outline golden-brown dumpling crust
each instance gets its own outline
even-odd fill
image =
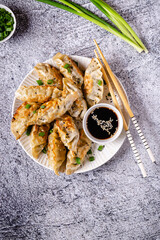
[[[38,74],[40,79],[42,80],[45,85],[48,85],[48,80],[52,80],[53,82],[52,84],[50,81],[49,85],[51,86],[54,86],[60,89],[61,90],[63,89],[62,76],[59,70],[52,66],[47,63],[38,63],[34,68]]]
[[[78,68],[77,64],[69,57],[66,55],[60,54],[62,53],[57,53],[53,58],[53,60],[57,67],[63,75],[67,78],[72,78],[80,89],[81,85],[82,87],[83,81],[83,75],[82,71]],[[66,68],[65,67],[67,63],[69,66],[70,67]]]
[[[25,87],[27,86],[22,86],[16,91],[15,96],[16,98],[22,101],[33,102],[43,103],[48,101],[52,99],[60,97],[62,95],[62,91],[57,88],[58,87],[50,86],[33,86]]]
[[[70,150],[76,151],[77,149],[77,143],[79,139],[79,132],[76,126],[72,117],[66,114],[65,115],[61,117],[62,118],[56,120],[56,124],[58,131],[60,137],[65,146]]]
[[[73,117],[77,119],[83,119],[84,116],[87,110],[87,105],[85,100],[81,97],[82,98],[78,98],[73,104],[70,110],[69,109],[69,114]]]
[[[40,105],[36,103],[32,103],[28,104],[31,106],[28,108],[26,108],[27,104],[27,102],[24,102],[16,111],[12,119],[11,126],[11,130],[16,139],[19,139],[26,130],[27,128],[29,119],[34,115],[34,111],[36,111],[39,107]]]
[[[39,125],[34,125],[32,128],[31,134],[30,137],[30,143],[32,151],[32,153],[33,157],[37,159],[39,156],[39,155],[43,149],[46,145],[47,144],[48,134],[50,126],[50,124],[45,124],[47,125],[37,126]],[[44,134],[44,136],[40,136],[39,134],[43,132]]]
[[[50,123],[55,120],[55,119],[60,117],[66,113],[71,107],[73,103],[78,97],[77,93],[72,93],[74,94],[69,94],[64,98],[57,98],[52,101],[47,102],[42,105],[30,120],[28,123],[28,125],[35,125],[33,124],[42,125],[48,123]]]
[[[65,171],[65,167],[66,153],[66,149],[63,143],[60,138],[56,127],[54,125],[53,132],[49,135],[48,140],[48,153],[47,151],[48,156],[49,164],[53,169],[56,175],[59,175],[59,172]]]
[[[103,97],[103,80],[102,75],[101,66],[97,59],[92,58],[91,63],[90,63],[85,72],[84,81],[84,86],[83,90],[84,90],[85,97],[89,106],[92,106],[98,103]]]
[[[83,94],[80,88],[78,88],[78,87],[74,80],[70,78],[63,78],[63,89],[62,96],[65,97],[67,96],[69,92],[74,92],[78,93],[79,97],[77,99],[73,104],[70,109],[69,112],[71,116],[77,119],[83,119],[84,115],[87,110],[87,106],[86,102],[83,98]]]
[[[91,142],[87,137],[82,129],[80,132],[80,135],[79,140],[77,146],[77,151],[69,151],[67,155],[66,174],[69,175],[76,171],[83,163],[86,155],[91,146]],[[76,157],[80,158],[80,163],[82,164],[77,164],[76,159]]]

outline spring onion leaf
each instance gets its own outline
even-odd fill
[[[71,72],[71,65],[66,63],[63,67],[63,68],[67,69],[70,74]]]
[[[82,17],[92,22],[108,31],[113,34],[119,37],[128,43],[135,48],[138,52],[142,52],[143,50],[147,53],[147,50],[141,41],[132,29],[121,16],[102,0],[91,0],[94,4],[101,7],[101,9],[99,8],[102,12],[106,14],[106,16],[121,30],[119,31],[111,25],[105,21],[89,11],[81,6],[68,0],[60,0],[58,1],[64,4],[57,3],[59,2],[54,2],[50,0],[35,0],[37,1],[49,4],[56,7],[60,8]],[[71,71],[70,67],[69,69],[69,73]]]
[[[34,110],[33,113],[34,115],[36,112],[36,110]]]
[[[53,133],[53,129],[51,129],[50,132],[50,134]]]
[[[40,131],[39,136],[43,137],[45,134],[45,132],[41,132]]]
[[[103,150],[105,146],[103,145],[101,145],[98,147],[98,151],[102,151]]]
[[[13,24],[14,26],[14,20],[11,13],[6,10],[2,8],[0,8],[0,41],[1,41],[6,38],[6,37],[10,35],[10,34],[13,30],[14,29]]]
[[[43,109],[47,107],[45,105],[40,105],[42,106],[39,108]]]
[[[78,62],[76,61],[74,61],[77,66],[78,66]]]
[[[121,32],[133,41],[136,42],[132,36],[124,26],[122,23],[117,21],[115,17],[111,16],[103,7],[94,0],[89,0],[103,13],[117,26]]]
[[[104,20],[99,17],[88,10],[83,7],[82,7],[79,5],[75,3],[70,1],[70,0],[67,1],[73,4],[73,5],[78,7],[82,12],[94,18],[100,22],[101,22],[107,26],[110,27],[110,24],[109,24]]]
[[[94,161],[95,160],[94,156],[90,156],[92,157],[89,157],[89,161]]]
[[[102,81],[100,80],[98,80],[98,85],[101,86],[102,85]]]
[[[26,104],[25,107],[27,109],[28,109],[32,106],[30,104]]]
[[[77,164],[81,164],[81,161],[79,157],[76,157],[76,162]]]
[[[51,79],[49,80],[47,80],[47,84],[53,84],[53,80]]]
[[[43,85],[43,82],[40,80],[35,81],[39,84],[37,85]]]
[[[42,151],[45,155],[47,152],[46,148],[44,147]]]
[[[108,12],[110,16],[114,17],[118,22],[118,23],[123,24],[123,25],[128,31],[129,32],[130,32],[140,47],[147,53],[148,51],[142,42],[138,37],[134,31],[126,21],[112,8],[105,2],[102,0],[91,0],[89,1],[93,2],[91,1],[96,2],[99,4]]]

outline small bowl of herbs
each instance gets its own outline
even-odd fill
[[[0,4],[0,43],[7,41],[13,34],[15,32],[16,26],[16,19],[14,14],[9,8],[4,5]]]

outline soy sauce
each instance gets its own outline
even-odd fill
[[[87,122],[87,126],[89,131],[92,136],[98,139],[102,139],[102,140],[110,138],[115,134],[118,128],[118,118],[115,112],[105,107],[101,107],[97,108],[93,111],[92,111],[88,117]]]

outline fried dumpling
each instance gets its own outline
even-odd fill
[[[84,115],[87,110],[87,106],[86,102],[83,98],[83,96],[82,92],[78,87],[76,83],[75,83],[73,79],[65,78],[63,78],[63,90],[62,94],[64,97],[67,96],[68,92],[77,92],[79,96],[79,97],[73,104],[70,110],[69,111],[70,115],[75,118],[76,118],[80,119],[79,118],[83,119]]]
[[[62,98],[56,98],[52,101],[49,101],[45,103],[42,105],[41,106],[30,120],[29,119],[28,125],[35,125],[33,124],[42,125],[48,123],[50,123],[55,120],[55,119],[60,117],[66,113],[71,107],[74,101],[78,98],[78,94],[76,93],[72,93],[74,94],[68,94],[65,98],[61,97]]]
[[[79,138],[79,132],[76,126],[72,117],[66,114],[67,115],[62,116],[61,118],[56,120],[56,123],[55,123],[58,130],[59,135],[61,139],[64,144],[69,150],[76,151],[77,149],[77,145]]]
[[[48,156],[49,164],[53,169],[56,175],[59,175],[59,172],[61,172],[65,171],[65,165],[66,153],[66,149],[62,141],[61,140],[57,130],[56,126],[54,126],[53,131],[49,136],[48,139],[48,150],[47,152]]]
[[[65,159],[65,160],[62,164],[59,169],[59,172],[64,173],[66,170],[66,160],[68,159]]]
[[[78,68],[77,64],[69,57],[66,55],[60,54],[62,53],[57,53],[53,58],[53,60],[57,67],[63,75],[67,78],[72,78],[80,89],[81,85],[82,87],[83,81],[83,75],[82,71]]]
[[[32,128],[32,129],[30,137],[30,146],[31,144],[32,153],[33,157],[37,159],[39,155],[46,145],[47,143],[48,134],[50,126],[50,124],[45,124],[47,125],[37,126],[39,125],[34,125]]]
[[[40,79],[42,80],[45,85],[55,86],[56,87],[60,89],[61,90],[63,89],[62,78],[62,76],[59,70],[52,66],[47,63],[38,63],[34,68],[38,74]]]
[[[37,102],[42,103],[50,100],[56,98],[60,97],[62,95],[62,91],[57,88],[58,87],[50,86],[33,86],[25,87],[27,86],[22,86],[16,91],[15,96],[16,98],[22,100],[22,101],[33,102]]]
[[[36,110],[38,109],[40,105],[36,103],[28,104],[30,103],[24,102],[16,111],[12,119],[11,126],[11,130],[16,139],[19,139],[26,130],[27,128],[29,119],[34,115]]]
[[[87,110],[87,105],[85,100],[81,97],[82,98],[78,98],[73,104],[70,110],[68,111],[71,116],[77,119],[83,119],[84,116]]]
[[[69,151],[67,155],[66,172],[67,175],[69,175],[76,171],[83,163],[86,155],[91,146],[91,142],[87,137],[82,129],[80,132],[80,135],[79,140],[77,146],[77,151]]]
[[[90,63],[85,72],[84,81],[84,92],[87,102],[89,106],[92,106],[96,104],[102,99],[103,95],[103,82],[102,75],[101,66],[97,59],[93,58]]]
[[[69,94],[71,93],[75,93],[76,92],[80,98],[81,96],[82,98],[82,94],[83,95],[81,90],[79,89],[77,85],[74,81],[73,79],[69,78],[63,78],[63,87],[62,96],[65,97]]]

